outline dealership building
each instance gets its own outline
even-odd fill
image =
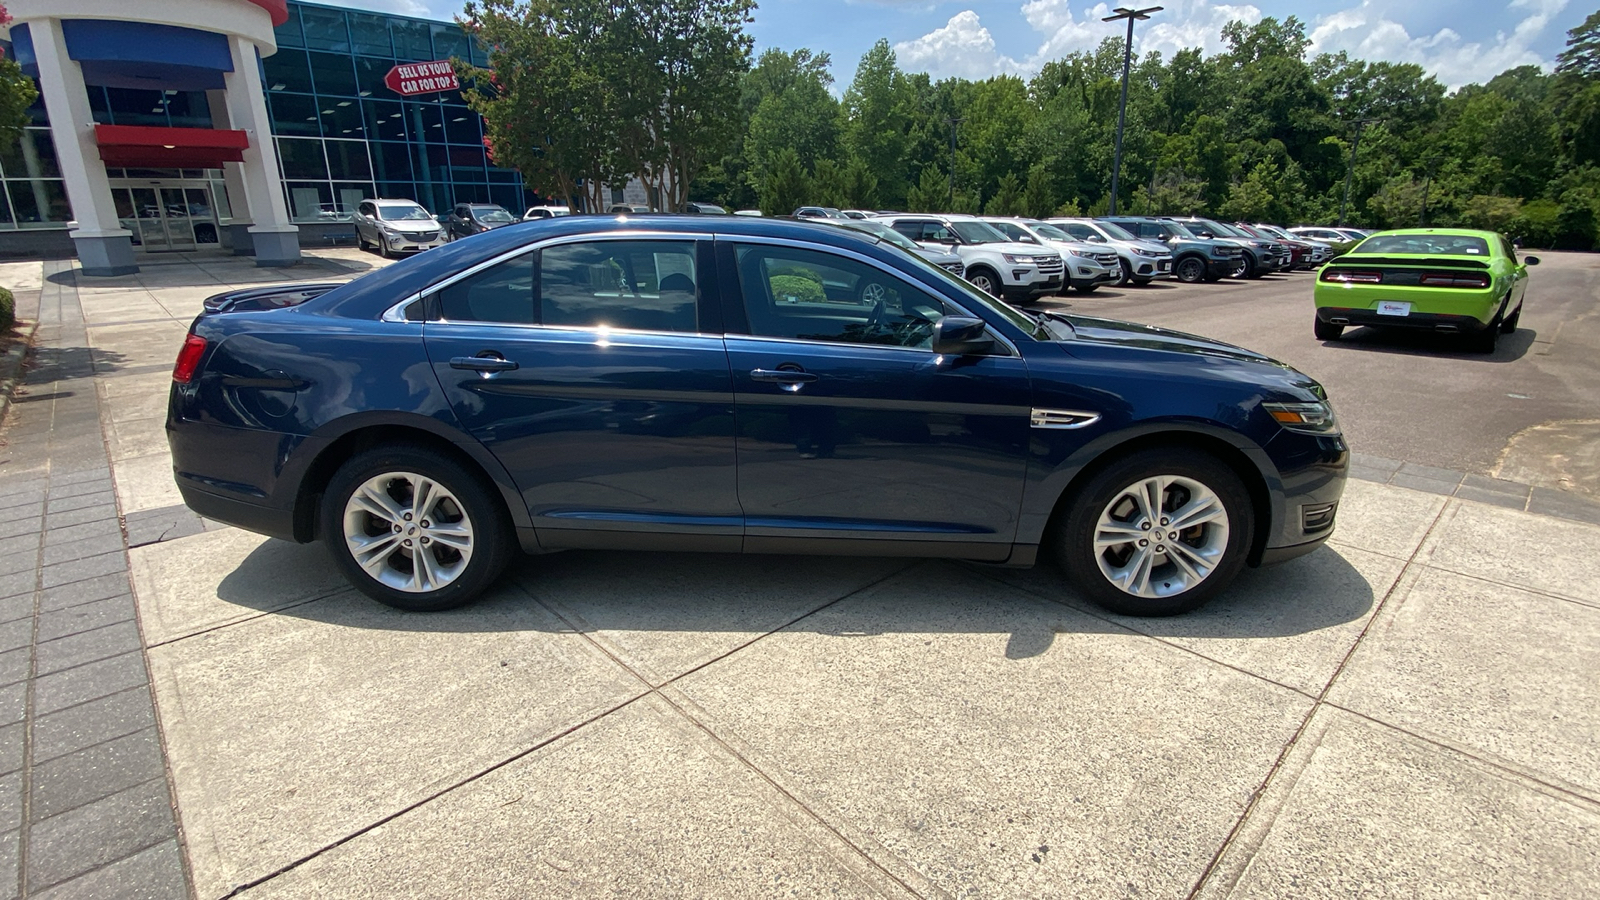
[[[351,233],[348,216],[362,198],[410,198],[439,214],[459,202],[494,202],[516,212],[538,201],[514,170],[497,167],[486,156],[479,117],[468,109],[447,67],[434,64],[454,58],[485,64],[483,51],[455,24],[283,0],[11,0],[7,51],[38,84],[41,93],[21,142],[0,151],[0,256],[78,256],[85,274],[126,274],[157,252],[206,249],[254,255],[260,265],[289,265],[298,260],[300,249]]]

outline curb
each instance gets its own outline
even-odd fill
[[[3,422],[9,410],[14,392],[21,379],[24,362],[28,353],[32,348],[39,326],[39,320],[36,316],[32,321],[24,323],[19,322],[25,329],[20,339],[0,357],[0,422]]]

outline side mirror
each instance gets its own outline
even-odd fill
[[[1525,256],[1522,263],[1527,266],[1535,266],[1540,264],[1540,259],[1538,256]]]
[[[948,316],[935,323],[931,347],[936,354],[956,356],[976,355],[991,351],[994,341],[988,337],[985,324],[981,319],[958,316]]]
[[[1199,237],[1206,239],[1214,239],[1215,235],[1208,231],[1199,231],[1197,233]]]
[[[1040,240],[1034,236],[1025,234],[1025,235],[1020,236],[1019,240],[1024,243],[1033,244],[1037,245],[1041,244]]]

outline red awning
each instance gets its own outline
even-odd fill
[[[242,151],[249,146],[248,135],[242,130],[102,125],[94,127],[101,160],[108,166],[152,168],[220,168],[224,161],[243,161]]]
[[[271,17],[274,26],[280,26],[286,23],[288,18],[287,0],[248,0],[267,11]]]

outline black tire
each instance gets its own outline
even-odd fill
[[[386,240],[381,239],[377,242],[378,250],[382,258],[386,259],[390,259],[394,256]]]
[[[1221,281],[1224,275],[1207,272],[1203,279],[1205,283],[1215,283]]]
[[[1242,259],[1242,269],[1235,272],[1235,277],[1250,279],[1260,278],[1264,274],[1248,254]]]
[[[1520,315],[1522,311],[1522,307],[1520,303],[1516,310],[1507,318],[1501,323],[1500,328],[1501,333],[1506,334],[1514,333],[1517,328],[1520,321]]]
[[[370,450],[347,460],[331,478],[318,511],[321,537],[342,573],[358,590],[391,607],[413,612],[440,611],[471,602],[495,581],[513,558],[515,547],[513,529],[502,500],[483,477],[443,454],[421,446],[402,444]],[[432,590],[401,590],[377,579],[358,563],[346,538],[347,508],[353,495],[371,480],[394,473],[423,477],[443,488],[451,496],[419,511],[440,519],[440,526],[465,524],[470,539],[468,555],[452,550],[442,538],[428,551],[439,572],[456,563],[462,566],[444,585]],[[375,564],[388,576],[397,580],[408,578],[425,538],[419,536],[410,548],[394,547]],[[405,509],[407,481],[395,478],[385,492],[398,509]],[[369,513],[360,527],[372,538],[387,537],[385,520]],[[404,519],[404,528],[423,526],[421,534],[428,533],[420,516]]]
[[[1131,280],[1132,285],[1143,287],[1150,284],[1156,279],[1148,277],[1136,277]]]
[[[969,269],[966,274],[968,280],[976,287],[992,296],[999,298],[1003,296],[1003,285],[997,275],[987,268],[980,267],[975,270]]]
[[[1323,341],[1336,341],[1342,336],[1345,326],[1324,321],[1319,317],[1314,317],[1314,334],[1317,339]]]
[[[369,250],[370,246],[361,232],[358,227],[355,231],[359,250],[364,252]]]
[[[1174,274],[1179,281],[1186,284],[1194,284],[1203,281],[1214,281],[1209,275],[1205,261],[1198,257],[1186,257],[1179,260],[1174,267]]]
[[[1093,293],[1098,289],[1099,285],[1097,284],[1088,284],[1086,285],[1073,285],[1073,290],[1080,294],[1088,295]]]
[[[1198,608],[1226,588],[1244,566],[1253,537],[1253,508],[1247,488],[1233,469],[1205,453],[1186,448],[1150,448],[1119,459],[1092,475],[1068,500],[1054,535],[1055,551],[1070,583],[1096,604],[1117,614],[1146,617],[1175,615]],[[1102,558],[1110,562],[1125,548],[1109,547],[1097,553],[1093,547],[1101,514],[1116,511],[1116,504],[1132,504],[1126,493],[1127,489],[1156,476],[1175,476],[1210,490],[1222,506],[1224,530],[1213,524],[1200,525],[1180,534],[1179,541],[1189,547],[1194,539],[1212,543],[1219,552],[1207,573],[1191,587],[1163,596],[1140,596],[1117,587],[1100,567]],[[1154,562],[1149,582],[1161,581],[1168,587],[1186,577],[1175,562]],[[1185,502],[1188,488],[1178,483],[1164,496],[1162,512],[1172,512]],[[1134,550],[1131,544],[1126,547],[1128,561],[1132,561]],[[1152,553],[1152,560],[1167,560],[1166,556]]]
[[[1470,349],[1474,352],[1485,354],[1492,354],[1497,350],[1498,341],[1502,328],[1502,323],[1497,319],[1479,331],[1469,336],[1468,341]]]
[[[1127,260],[1119,258],[1120,276],[1116,282],[1116,286],[1121,287],[1125,286],[1135,281],[1131,265]]]

